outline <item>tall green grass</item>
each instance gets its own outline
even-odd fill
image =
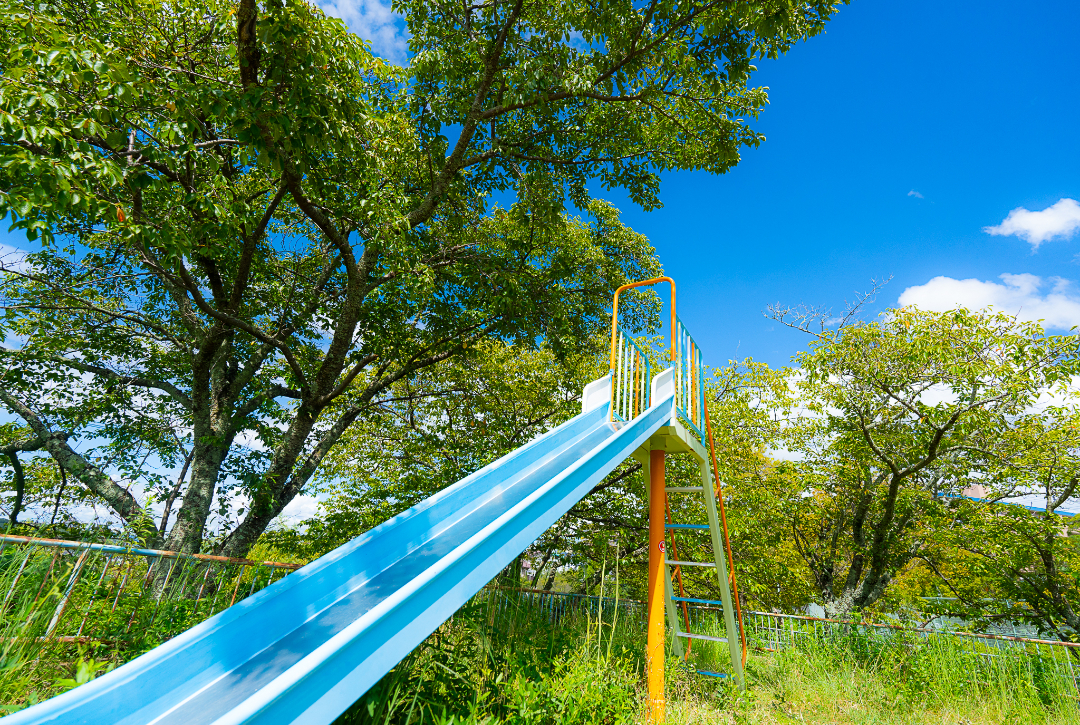
[[[946,635],[924,635],[903,631],[879,632],[856,626],[826,628],[797,640],[796,645],[776,652],[752,652],[747,669],[749,693],[731,704],[731,714],[740,722],[791,722],[874,723],[994,725],[1001,723],[1061,725],[1080,725],[1080,707],[1075,686],[1051,658],[1033,651],[1000,652],[983,643],[967,641]]]
[[[796,647],[773,653],[753,651],[747,668],[749,693],[741,694],[725,682],[699,676],[695,670],[730,671],[727,644],[693,641],[687,662],[669,658],[667,680],[669,723],[761,722],[902,723],[1034,723],[1080,725],[1077,693],[1052,660],[1033,651],[997,657],[987,645],[962,643],[955,638],[890,631],[887,637],[858,626],[814,632],[799,639]],[[344,725],[390,725],[512,723],[630,723],[644,720],[644,629],[641,609],[626,610],[618,600],[579,600],[574,607],[554,607],[515,592],[489,588],[473,599],[379,682],[338,721]],[[67,587],[76,556],[26,556],[0,551],[0,715],[81,684],[148,649],[210,614],[212,596],[226,606],[234,594],[257,590],[262,582],[248,573],[222,578],[213,591],[192,584],[208,580],[198,569],[176,578],[173,589],[162,593],[142,586],[150,578],[140,563],[126,580],[89,576],[84,587]],[[693,632],[725,637],[719,615],[707,612],[694,616]],[[65,596],[72,621],[44,637]],[[64,643],[56,640],[57,633],[74,634],[84,623],[94,642]],[[182,594],[202,591],[202,600]]]
[[[1014,649],[1005,650],[977,641],[973,642],[942,634],[925,635],[903,630],[880,633],[853,626],[833,628],[814,637],[803,640],[791,655],[807,675],[817,671],[815,678],[825,684],[832,679],[830,672],[858,670],[873,674],[891,685],[891,700],[898,708],[944,709],[961,702],[977,702],[1003,713],[1025,713],[1034,722],[1051,721],[1060,716],[1071,722],[1076,721],[1078,695],[1075,683],[1071,683],[1062,665],[1045,654]]]
[[[697,675],[697,670],[731,671],[727,644],[695,640],[685,661],[670,656],[667,668],[668,722],[674,725],[697,723],[745,723],[807,722],[865,724],[905,723],[1080,725],[1077,693],[1048,658],[1031,652],[993,658],[989,647],[958,642],[956,638],[899,632],[884,636],[853,627],[801,639],[797,647],[775,652],[752,652],[747,666],[748,692],[740,693],[727,681]],[[612,609],[579,610],[553,622],[549,609],[502,591],[476,598],[400,664],[338,721],[343,725],[382,725],[510,723],[624,723],[645,721],[644,628],[640,616],[614,616]],[[692,626],[696,633],[725,636],[719,617],[696,616]]]
[[[0,548],[0,716],[82,684],[113,667],[131,660],[266,585],[271,575],[263,567],[224,566],[189,560],[163,560],[153,570],[149,560],[135,555],[107,555],[97,552],[19,545]]]
[[[640,623],[619,614],[619,608],[576,609],[556,615],[511,592],[497,590],[481,593],[395,668],[336,722],[342,725],[418,725],[422,723],[596,723],[614,725],[636,722],[640,708],[639,682],[643,665],[644,639]]]

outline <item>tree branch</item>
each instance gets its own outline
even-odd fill
[[[150,518],[134,497],[95,465],[73,450],[67,443],[67,434],[52,432],[32,409],[8,391],[0,388],[0,400],[14,413],[20,416],[37,436],[44,441],[43,446],[64,469],[72,474],[89,489],[107,502],[120,518],[135,528],[149,545],[157,538],[152,535],[148,537],[141,529]]]

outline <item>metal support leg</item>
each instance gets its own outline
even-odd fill
[[[683,640],[677,635],[681,630],[680,621],[675,603],[672,598],[674,594],[671,584],[671,570],[666,564],[664,568],[665,594],[665,606],[669,624],[671,628],[670,637],[670,646],[674,655],[680,658],[684,657],[685,647]],[[647,501],[651,502],[651,484],[650,451],[639,449],[634,455],[635,459],[642,465]]]
[[[665,700],[664,671],[666,647],[665,636],[665,550],[665,452],[656,450],[650,451],[649,544],[649,572],[647,650],[649,717],[650,723],[659,724],[665,722]]]

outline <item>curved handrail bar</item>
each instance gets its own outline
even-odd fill
[[[610,362],[610,369],[614,370],[616,358],[617,324],[618,304],[619,295],[622,291],[636,287],[655,284],[667,281],[671,287],[671,322],[670,326],[671,342],[670,360],[674,361],[676,357],[675,339],[676,317],[676,289],[674,279],[665,276],[626,284],[619,287],[614,293],[612,323],[612,336]]]

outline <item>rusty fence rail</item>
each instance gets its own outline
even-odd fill
[[[169,639],[297,569],[300,565],[134,548],[115,545],[0,535],[0,650],[7,650],[14,640],[75,644],[103,643],[141,650]],[[989,664],[1024,659],[1048,668],[1080,692],[1080,644],[1059,641],[820,618],[799,615],[752,611],[745,613],[746,636],[751,646],[764,650],[810,647],[856,635],[886,641],[900,637],[926,640],[943,637],[960,645],[976,659]],[[603,597],[514,587],[489,587],[486,591],[499,593],[490,603],[497,608],[521,606],[542,610],[555,622],[571,614],[607,615],[616,611],[629,619],[644,619],[644,602],[626,598]],[[690,615],[695,624],[706,626],[721,613],[708,605],[689,605]]]
[[[140,650],[166,640],[261,589],[301,565],[142,549],[117,545],[0,535],[0,633],[5,651],[17,640],[47,643],[83,644],[102,643]]]

